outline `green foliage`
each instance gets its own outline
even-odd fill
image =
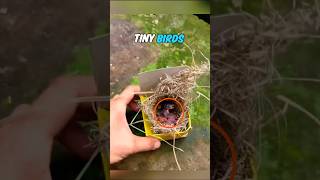
[[[157,63],[152,63],[150,64],[145,67],[141,69],[141,72],[145,72],[152,71],[156,69],[157,69]]]
[[[87,75],[92,74],[91,63],[92,61],[90,49],[87,47],[75,47],[73,51],[73,62],[67,66],[66,71],[67,73],[75,75]]]
[[[190,115],[192,120],[193,125],[194,125],[205,127],[209,127],[210,125],[210,121],[207,119],[210,119],[210,105],[209,100],[208,100],[202,96],[198,96],[198,97],[193,103],[191,107]],[[199,92],[206,96],[208,98],[210,98],[210,77],[208,76],[202,76],[198,81],[199,86],[197,88],[196,86],[195,92]]]
[[[139,85],[140,82],[137,76],[133,76],[135,77],[132,77],[131,82],[132,85]]]
[[[178,34],[182,33],[185,34],[185,43],[190,46],[190,47],[195,54],[195,60],[197,64],[205,60],[199,51],[200,51],[209,58],[210,48],[210,25],[193,15],[165,15],[161,14],[159,15],[149,14],[147,15],[143,14],[138,15],[122,15],[117,17],[129,20],[139,27],[144,33],[167,34]],[[152,43],[151,47],[152,46],[160,49],[160,55],[157,60],[156,65],[149,65],[156,69],[168,67],[173,67],[183,65],[192,65],[192,55],[190,51],[186,45],[182,44],[162,44]]]
[[[67,66],[66,69],[66,73],[76,75],[87,75],[92,74],[92,58],[91,49],[89,45],[83,46],[84,45],[80,46],[81,45],[74,47],[72,54],[73,59],[72,63]],[[97,37],[103,35],[104,35],[107,33],[107,29],[108,25],[104,22],[100,22],[97,27],[95,31],[95,36]]]
[[[262,161],[259,173],[259,179],[303,179],[314,179],[314,177],[320,177],[320,173],[317,168],[320,164],[319,148],[320,144],[319,140],[320,136],[319,126],[317,126],[313,120],[300,111],[290,107],[284,117],[277,122],[271,124],[264,129],[262,133],[261,145],[260,149]],[[278,69],[283,77],[296,77],[319,78],[319,72],[318,68],[320,64],[316,59],[320,59],[318,41],[301,41],[292,44],[286,52],[278,55],[275,60]],[[320,84],[312,82],[285,81],[283,82],[274,84],[268,91],[269,97],[274,97],[279,94],[286,96],[318,117],[320,116]],[[273,101],[277,106],[284,105],[275,99]]]
[[[105,35],[107,33],[107,29],[108,25],[104,22],[100,22],[98,26],[95,31],[95,35],[98,36]]]

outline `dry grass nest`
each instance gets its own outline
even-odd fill
[[[190,103],[192,102],[195,97],[194,91],[193,91],[197,84],[196,83],[197,78],[203,74],[209,73],[210,66],[209,63],[204,63],[200,65],[188,66],[183,70],[171,76],[166,74],[165,77],[161,79],[158,85],[151,91],[155,92],[150,96],[148,96],[146,100],[141,104],[142,110],[147,114],[148,118],[152,125],[154,133],[160,134],[161,133],[165,133],[178,132],[186,130],[188,123],[188,116],[186,115],[189,110]],[[166,98],[172,98],[178,101],[182,104],[184,113],[185,114],[180,121],[174,128],[170,128],[164,127],[160,125],[155,121],[157,121],[154,117],[153,110],[156,105],[160,100]]]
[[[265,88],[269,86],[273,81],[281,79],[281,75],[277,70],[275,66],[274,57],[275,53],[286,49],[289,43],[295,40],[303,38],[319,38],[320,18],[319,4],[311,5],[302,2],[299,6],[297,5],[289,12],[285,14],[281,14],[270,6],[267,11],[258,16],[253,15],[246,12],[242,12],[248,18],[245,22],[222,32],[214,38],[213,47],[211,57],[213,61],[211,70],[212,96],[213,116],[219,125],[223,127],[232,138],[235,144],[238,154],[237,174],[236,179],[250,179],[254,177],[255,173],[259,166],[259,159],[256,159],[257,151],[257,135],[261,126],[268,117],[264,114],[266,98],[264,94]],[[228,179],[231,171],[230,160],[228,153],[228,147],[222,137],[213,131],[213,153],[212,163],[215,165],[212,174],[214,179]]]

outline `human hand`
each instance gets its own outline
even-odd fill
[[[131,131],[128,124],[126,117],[126,109],[128,104],[132,104],[131,102],[134,96],[134,93],[140,91],[140,88],[137,86],[129,86],[119,95],[117,95],[111,99],[110,104],[110,163],[112,164],[120,161],[132,154],[145,151],[155,150],[159,148],[161,144],[159,140],[154,138],[148,137],[142,137],[134,135]]]
[[[90,143],[87,135],[74,121],[77,108],[83,108],[71,100],[80,96],[92,96],[96,95],[96,86],[92,77],[76,76],[78,77],[61,77],[52,82],[46,90],[41,94],[39,98],[29,105],[22,105],[15,109],[11,115],[4,119],[0,120],[0,171],[1,179],[22,179],[26,180],[31,179],[51,179],[50,170],[49,166],[52,146],[54,138],[58,136],[62,143],[73,152],[83,158],[89,157],[94,149],[84,146]]]

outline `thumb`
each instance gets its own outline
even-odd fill
[[[155,150],[161,147],[161,143],[158,139],[149,137],[145,137],[135,136],[134,139],[134,146],[133,153],[136,153],[146,151],[150,151]]]

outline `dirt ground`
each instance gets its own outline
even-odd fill
[[[65,67],[72,62],[72,50],[76,45],[87,44],[89,38],[94,36],[94,32],[100,22],[105,22],[105,14],[106,9],[103,1],[95,0],[85,0],[80,2],[75,0],[62,1],[46,0],[48,1],[38,0],[27,0],[23,1],[15,0],[2,0],[0,3],[0,118],[4,117],[17,105],[23,103],[30,103],[48,83],[52,79],[64,73]]]
[[[141,32],[133,24],[127,21],[123,20],[115,19],[111,19],[110,32],[110,79],[111,95],[118,93],[126,86],[130,83],[131,78],[139,72],[141,68],[146,66],[151,63],[156,61],[156,57],[158,56],[158,50],[150,47],[145,44],[134,43],[134,34]]]

